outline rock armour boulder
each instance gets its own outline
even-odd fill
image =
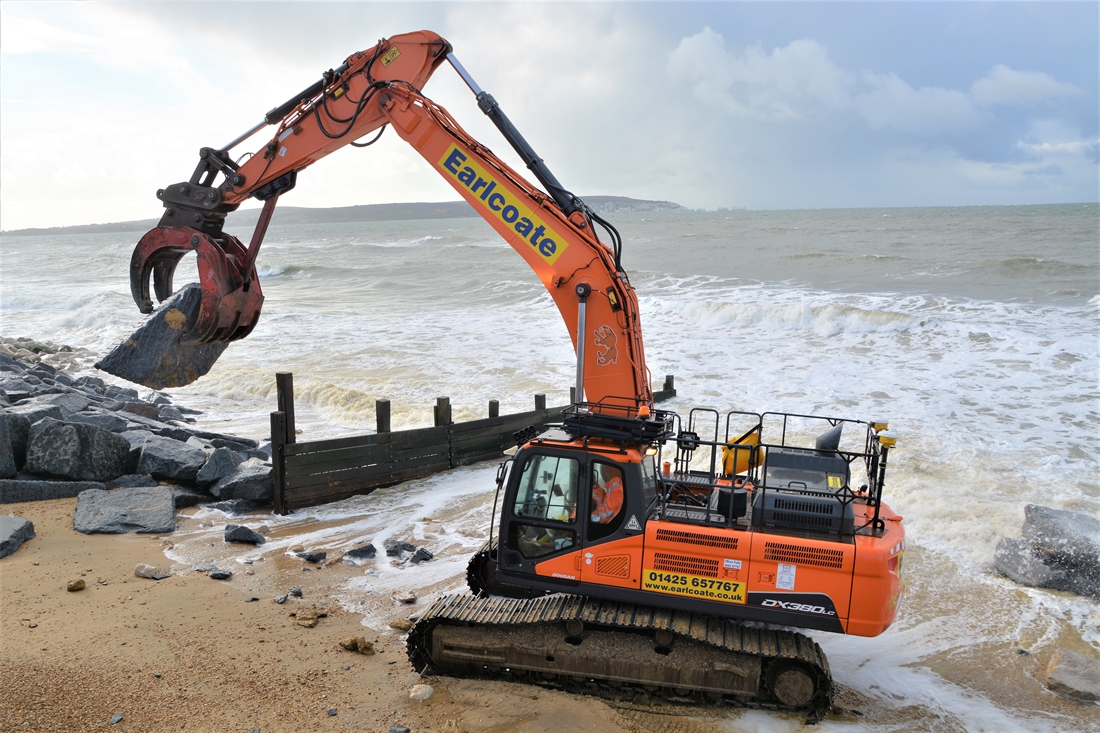
[[[136,473],[146,474],[170,480],[194,481],[200,469],[208,459],[203,450],[172,439],[160,436],[151,436],[144,441],[138,461]]]
[[[233,474],[222,479],[212,486],[210,490],[213,495],[221,499],[246,499],[254,501],[269,502],[273,497],[273,485],[271,477],[271,465],[254,458],[241,463]]]
[[[175,510],[172,493],[167,487],[158,486],[120,489],[110,492],[98,490],[83,491],[78,497],[76,512],[74,519],[74,529],[85,534],[98,533],[119,534],[134,531],[141,533],[171,533],[176,529]]]
[[[10,555],[20,548],[24,542],[35,537],[33,523],[29,520],[12,516],[0,516],[0,558]]]
[[[130,447],[128,441],[111,432],[90,424],[61,422],[50,418],[45,418],[31,426],[27,449],[27,469],[33,473],[81,481],[109,481],[126,473],[127,458]]]

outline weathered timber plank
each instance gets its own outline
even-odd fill
[[[369,445],[383,445],[395,442],[406,442],[419,440],[426,436],[440,436],[443,440],[447,434],[448,427],[433,427],[387,433],[377,433],[345,438],[329,439],[296,444],[289,446],[286,455],[296,455]]]
[[[440,471],[445,470],[450,467],[448,457],[444,454],[413,459],[397,464],[377,464],[370,466],[363,466],[334,471],[317,473],[303,476],[296,476],[286,475],[285,480],[288,496],[292,489],[313,485],[354,480],[366,476],[374,476],[427,466],[431,466]]]
[[[449,442],[445,441],[419,446],[406,446],[364,447],[357,449],[344,449],[322,453],[293,456],[286,459],[287,473],[315,473],[332,469],[340,469],[360,465],[369,465],[378,463],[397,462],[410,458],[416,458],[428,455],[447,455],[449,451]]]

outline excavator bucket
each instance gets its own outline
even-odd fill
[[[157,299],[163,304],[137,331],[96,364],[98,368],[129,381],[157,389],[187,385],[207,373],[231,341],[246,337],[257,323],[264,298],[254,266],[254,258],[267,222],[263,220],[248,250],[236,237],[224,234],[217,240],[204,232],[188,227],[160,226],[148,232],[138,243],[131,260],[131,291],[141,313],[151,313],[154,309],[148,286],[151,275]],[[196,253],[200,283],[188,285],[173,295],[172,279],[179,261],[191,251]],[[265,205],[265,214],[270,218],[270,210]]]

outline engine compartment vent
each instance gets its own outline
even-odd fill
[[[736,550],[738,545],[738,539],[734,537],[725,537],[695,532],[667,529],[656,530],[656,539],[665,541]]]
[[[719,561],[714,559],[692,557],[659,552],[654,554],[653,570],[690,574],[711,577],[719,577]]]
[[[844,551],[800,546],[779,543],[765,542],[764,559],[787,563],[816,566],[837,569],[842,568],[844,560]]]

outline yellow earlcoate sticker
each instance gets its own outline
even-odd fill
[[[393,47],[382,56],[381,59],[383,66],[387,66],[398,57],[400,56],[400,51],[398,47]]]
[[[681,596],[734,603],[745,604],[745,583],[679,573],[671,573],[649,569],[645,569],[643,573],[642,589],[651,591]]]
[[[827,475],[828,487],[831,489],[839,489],[843,487],[842,477],[837,475]]]
[[[503,186],[498,186],[498,181],[482,167],[471,160],[453,143],[438,163],[447,175],[467,188],[493,216],[511,228],[523,239],[548,263],[552,265],[567,247],[568,243]]]

